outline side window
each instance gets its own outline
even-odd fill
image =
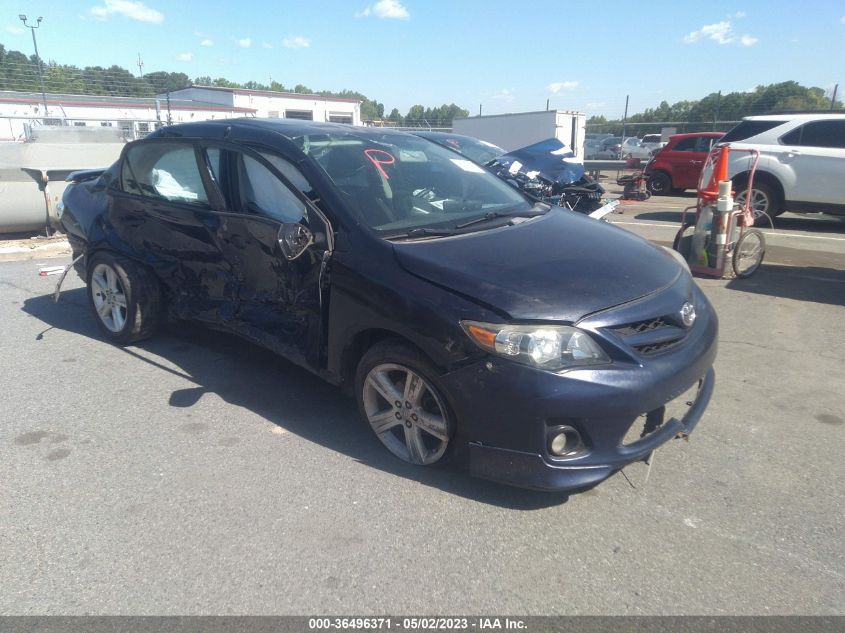
[[[238,181],[242,208],[249,213],[259,214],[281,222],[298,222],[305,216],[306,210],[304,203],[300,201],[286,185],[261,163],[249,156],[240,154],[238,162]]]
[[[298,168],[288,161],[277,155],[263,152],[259,152],[261,156],[276,168],[281,173],[301,192],[307,196],[313,197],[313,188]]]
[[[716,139],[712,137],[699,137],[694,151],[699,152],[708,153],[710,150]]]
[[[698,137],[690,137],[681,140],[677,143],[673,149],[675,151],[698,151],[697,148]]]
[[[208,200],[197,163],[193,145],[180,143],[143,143],[135,146],[128,150],[122,167],[121,180],[123,190],[137,195],[176,202],[207,205]]]
[[[823,120],[808,123],[803,127],[799,142],[801,146],[833,148],[845,148],[845,120]],[[787,142],[786,136],[783,141]]]

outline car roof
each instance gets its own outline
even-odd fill
[[[333,133],[353,134],[361,136],[391,134],[405,135],[406,133],[386,128],[364,127],[338,123],[329,123],[292,119],[260,118],[243,118],[221,119],[178,124],[164,127],[150,134],[147,138],[159,138],[171,136],[180,136],[201,138],[222,139],[229,129],[263,130],[270,134],[278,134],[290,139],[306,135]]]
[[[686,133],[671,135],[669,140],[678,140],[686,138],[695,137],[711,137],[716,138],[724,136],[725,132],[694,132],[692,133]]]
[[[840,119],[845,118],[845,113],[829,113],[820,112],[816,113],[787,113],[763,115],[757,115],[744,117],[742,121],[796,121],[794,120],[804,121],[828,119]]]

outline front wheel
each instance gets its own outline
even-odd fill
[[[161,298],[160,291],[156,278],[148,270],[126,258],[108,253],[100,253],[93,257],[88,266],[88,293],[89,303],[96,317],[101,330],[108,339],[117,344],[128,344],[151,336],[158,327],[161,316]]]
[[[419,465],[431,465],[441,461],[447,454],[454,425],[446,400],[438,384],[436,368],[421,353],[398,341],[388,340],[377,344],[364,355],[357,368],[355,382],[357,403],[361,414],[381,442],[393,455],[406,462]]]
[[[756,229],[749,229],[744,231],[735,246],[732,258],[732,267],[737,278],[746,278],[750,276],[758,269],[762,262],[765,253],[766,245],[764,236],[762,232]]]

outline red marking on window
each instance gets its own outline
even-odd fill
[[[395,158],[393,155],[386,151],[378,149],[366,149],[364,152],[366,156],[374,165],[385,179],[390,180],[389,176],[382,166],[383,165],[391,166],[395,164]]]

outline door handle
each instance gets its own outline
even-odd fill
[[[691,160],[688,162],[692,165],[700,164],[704,161]]]

